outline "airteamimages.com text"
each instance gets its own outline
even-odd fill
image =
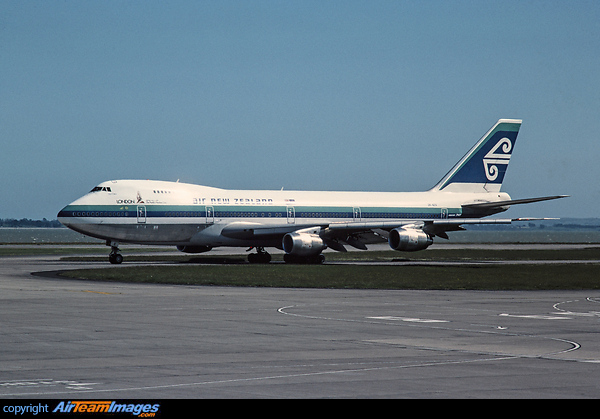
[[[26,415],[27,416],[50,413],[54,415],[61,414],[128,414],[138,417],[155,417],[160,410],[161,404],[157,403],[132,403],[113,401],[59,401],[51,403],[7,404],[2,407],[3,414],[12,414],[16,416]]]

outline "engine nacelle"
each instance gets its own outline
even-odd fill
[[[183,246],[179,245],[178,247],[177,245],[177,251],[178,250],[185,253],[189,253],[193,254],[207,252],[209,251],[213,248],[209,246],[200,246],[196,245],[196,246],[185,245]]]
[[[283,237],[282,242],[283,250],[287,253],[296,256],[314,256],[320,254],[327,247],[319,235],[315,234],[294,232],[292,233],[288,233]]]
[[[400,251],[416,251],[423,250],[430,246],[433,242],[432,238],[427,234],[421,230],[397,228],[390,231],[388,242],[392,249]]]

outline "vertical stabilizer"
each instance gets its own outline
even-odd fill
[[[510,119],[500,119],[475,145],[432,189],[432,191],[481,193],[494,192],[499,192],[511,157],[522,121]]]

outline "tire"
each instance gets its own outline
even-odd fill
[[[112,264],[121,264],[123,261],[123,256],[120,254],[110,254],[109,257],[109,262]]]

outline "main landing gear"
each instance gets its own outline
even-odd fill
[[[325,256],[321,254],[310,256],[300,256],[289,254],[284,254],[283,257],[284,261],[288,264],[323,264],[325,260]],[[249,251],[256,249],[258,253],[250,253],[248,256],[248,262],[251,264],[266,264],[270,263],[271,259],[271,255],[262,247],[252,247],[246,250]]]
[[[269,253],[265,251],[264,247],[256,247],[257,253],[250,253],[248,256],[248,262],[252,264],[266,264],[270,262],[271,260],[271,256]],[[248,251],[249,251],[253,249],[252,247],[247,250]]]
[[[121,264],[123,261],[123,256],[119,253],[120,251],[118,247],[118,242],[114,242],[107,239],[106,244],[106,245],[111,247],[111,252],[109,255],[109,262],[112,264]]]

